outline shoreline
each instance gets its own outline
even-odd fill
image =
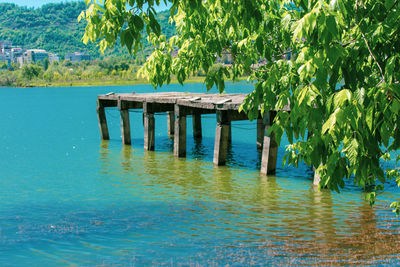
[[[3,87],[27,88],[34,87],[79,87],[102,86],[110,86],[133,85],[151,85],[150,81],[143,79],[139,80],[105,80],[101,81],[91,80],[84,80],[64,81],[60,81],[48,83],[43,81],[37,82],[33,82],[23,86],[17,86],[13,85],[7,86],[0,86],[0,88]],[[184,81],[184,84],[189,83],[204,83],[206,77],[192,77]],[[241,77],[234,81],[228,80],[225,82],[237,82],[242,81],[247,79],[247,77]],[[171,82],[168,84],[179,84],[178,79],[171,79]]]

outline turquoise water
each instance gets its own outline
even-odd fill
[[[111,141],[100,141],[96,112],[96,95],[109,92],[152,92],[152,86],[133,86],[66,88],[0,88],[0,201],[0,266],[94,266],[205,266],[289,264],[397,264],[400,255],[399,236],[399,219],[392,214],[387,202],[396,198],[399,189],[393,184],[388,185],[389,190],[379,196],[379,202],[372,208],[365,202],[363,193],[350,185],[340,194],[324,191],[319,192],[311,186],[312,171],[304,165],[297,169],[281,166],[285,143],[279,148],[277,176],[264,177],[259,175],[259,154],[256,148],[256,122],[234,122],[232,130],[232,145],[229,149],[227,166],[215,168],[212,164],[215,124],[215,115],[206,115],[203,119],[203,139],[196,143],[191,136],[191,122],[188,118],[187,158],[177,159],[171,154],[173,142],[167,135],[166,115],[156,115],[156,152],[144,152],[143,147],[143,130],[141,113],[131,112],[132,146],[121,145],[119,113],[116,109],[107,109]],[[206,91],[199,83],[183,87],[171,85],[157,91]],[[243,83],[229,85],[227,92],[248,92],[252,87]]]

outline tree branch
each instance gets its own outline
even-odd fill
[[[381,75],[382,77],[383,82],[385,82],[385,80],[383,70],[375,56],[372,51],[370,47],[366,37],[359,24],[358,15],[358,0],[356,0],[355,7],[355,18],[356,24],[358,27],[360,31],[364,41],[371,56],[374,60],[378,67]]]

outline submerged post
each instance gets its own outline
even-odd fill
[[[278,147],[274,137],[274,132],[269,135],[268,134],[268,130],[272,123],[275,115],[275,112],[265,112],[263,121],[264,127],[264,135],[262,155],[261,166],[261,171],[260,169],[261,174],[271,174],[275,173],[276,167]]]
[[[97,113],[99,126],[101,138],[103,140],[109,140],[109,134],[106,117],[105,110],[104,106],[103,106],[101,101],[98,98],[97,103]]]
[[[227,111],[223,110],[217,110],[217,123],[215,135],[214,156],[213,160],[213,164],[217,166],[224,165],[225,165],[228,146],[228,139],[229,135],[230,121],[228,120]]]
[[[201,138],[202,136],[202,129],[201,118],[201,114],[199,113],[195,113],[192,115],[193,131],[193,137],[196,138]]]
[[[143,109],[144,129],[144,150],[150,151],[154,151],[155,143],[155,125],[154,112],[150,103],[145,102],[144,104],[143,102]]]
[[[185,108],[176,104],[175,105],[175,125],[174,146],[174,156],[178,157],[182,157],[186,156],[186,127],[187,129],[186,120],[186,115]]]
[[[175,118],[174,111],[167,111],[167,122],[168,134],[169,136],[174,135],[175,122]]]
[[[122,99],[118,99],[118,109],[120,110],[121,122],[121,129],[122,143],[126,145],[131,144],[130,124],[129,115],[128,103],[125,101],[120,100]]]

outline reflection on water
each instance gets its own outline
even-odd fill
[[[176,263],[189,264],[229,263],[250,264],[280,263],[289,264],[300,264],[315,263],[332,264],[338,261],[344,264],[385,263],[395,263],[399,256],[399,224],[390,212],[381,215],[378,221],[376,211],[384,207],[379,206],[372,208],[363,200],[361,194],[346,192],[339,194],[324,190],[320,192],[312,186],[308,179],[296,179],[288,177],[260,176],[258,172],[224,166],[215,168],[210,162],[199,159],[196,154],[201,152],[201,142],[197,142],[191,153],[195,155],[189,159],[175,158],[171,153],[151,152],[139,153],[128,146],[123,146],[119,176],[110,175],[112,186],[122,185],[150,200],[165,203],[175,203],[182,208],[174,217],[175,230],[178,240],[170,240],[170,246],[180,246],[181,239],[190,240],[188,246],[194,251],[204,251],[200,254],[192,253],[187,259],[176,257]],[[106,167],[116,151],[104,152],[109,149],[102,144],[100,152],[101,160]],[[107,154],[109,159],[102,157]]]
[[[143,130],[141,113],[131,113],[132,146],[121,146],[119,112],[115,110],[107,111],[111,141],[99,141],[96,113],[96,94],[109,92],[110,88],[1,88],[0,97],[10,100],[0,105],[1,120],[0,141],[0,250],[0,266],[63,266],[67,265],[86,266],[219,266],[234,265],[238,266],[280,264],[396,264],[399,257],[399,219],[392,214],[385,201],[393,200],[399,192],[396,186],[389,186],[388,192],[382,193],[376,206],[372,208],[365,202],[363,193],[350,185],[342,194],[315,190],[311,184],[312,171],[303,165],[298,169],[282,167],[284,143],[279,147],[277,176],[259,176],[260,154],[257,150],[255,123],[246,123],[246,129],[241,129],[238,121],[232,131],[232,143],[229,148],[227,166],[215,168],[212,164],[216,116],[206,116],[203,120],[203,138],[194,141],[188,126],[187,158],[176,158],[172,156],[173,141],[167,134],[166,116],[156,116],[156,152],[143,151]],[[112,92],[132,92],[132,87],[115,87]],[[136,86],[135,92],[148,92],[153,89],[148,86]],[[203,92],[204,88],[196,85],[194,90]],[[22,104],[16,110],[13,105],[17,101]],[[179,88],[169,88],[173,91],[185,90]],[[241,84],[237,90],[247,89]],[[75,105],[71,109],[71,98]]]

